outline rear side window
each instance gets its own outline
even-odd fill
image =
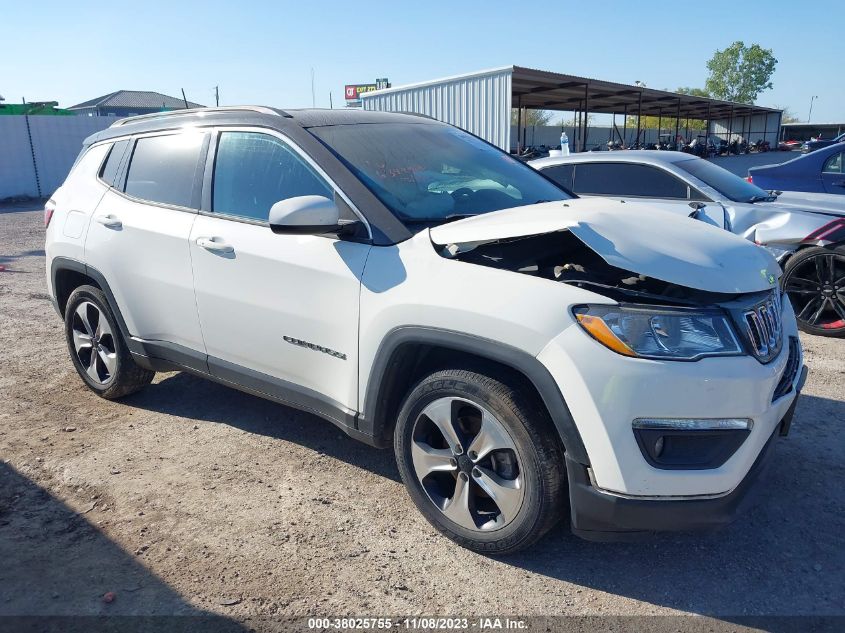
[[[688,186],[673,176],[657,168],[643,165],[624,163],[581,163],[576,166],[573,191],[578,194],[584,194],[682,199],[688,199]]]
[[[122,140],[113,144],[105,161],[101,169],[100,177],[108,186],[114,186],[116,177],[129,140]]]
[[[125,194],[150,201],[185,207],[193,207],[193,193],[200,154],[205,134],[196,132],[186,132],[178,134],[141,138],[137,140],[129,166],[125,188]]]
[[[822,169],[823,173],[832,173],[837,174],[842,173],[843,153],[839,153],[831,156],[826,160],[824,164]]]
[[[570,191],[574,191],[573,185],[574,165],[556,165],[542,170],[542,173],[557,183]]]
[[[270,209],[276,202],[297,196],[318,195],[333,199],[333,189],[300,156],[280,140],[267,134],[248,132],[222,132],[220,136],[215,162],[212,199],[212,208],[214,212],[263,221],[268,219]]]

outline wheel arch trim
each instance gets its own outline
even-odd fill
[[[383,407],[385,378],[388,374],[400,348],[406,345],[422,345],[469,354],[501,364],[520,374],[531,383],[539,395],[550,416],[570,458],[584,465],[589,465],[589,460],[581,437],[562,392],[549,371],[535,356],[504,343],[461,332],[425,326],[401,326],[389,331],[380,344],[370,370],[365,390],[362,410],[358,420],[358,429],[380,439],[389,426],[384,417]]]
[[[120,309],[105,277],[100,271],[78,260],[62,256],[53,258],[51,265],[51,273],[52,293],[51,300],[60,317],[65,318],[58,303],[57,288],[57,279],[60,272],[66,270],[83,274],[93,280],[99,287],[105,295],[112,313],[117,321],[118,327],[129,350],[134,353],[144,353],[143,346],[133,339],[129,331]]]

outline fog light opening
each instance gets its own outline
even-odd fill
[[[664,436],[659,436],[655,442],[654,447],[654,456],[659,458],[662,453],[664,448]]]
[[[691,419],[679,418],[636,418],[632,424],[634,436],[643,456],[652,467],[663,469],[710,469],[720,467],[735,453],[749,435],[753,426],[753,420],[745,418]]]

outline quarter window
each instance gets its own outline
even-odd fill
[[[119,167],[129,141],[123,140],[114,143],[110,150],[107,158],[101,169],[100,177],[104,182],[110,186],[114,186]]]
[[[837,174],[842,173],[843,156],[842,152],[829,157],[825,162],[822,169],[823,173],[832,173]]]
[[[213,183],[212,208],[214,212],[263,221],[268,219],[270,209],[276,202],[297,196],[318,195],[333,199],[333,190],[311,167],[308,163],[283,142],[267,134],[248,132],[223,132],[220,136],[215,162]]]
[[[575,173],[574,192],[580,194],[650,197],[655,198],[688,199],[689,194],[687,185],[672,175],[650,166],[626,163],[580,163],[576,165]]]
[[[542,170],[542,173],[558,184],[570,191],[574,191],[573,184],[574,165],[555,165]]]
[[[185,132],[171,135],[139,138],[136,142],[128,172],[125,189],[126,194],[149,201],[185,207],[193,207],[193,194],[197,171],[197,167],[205,134],[198,132]]]

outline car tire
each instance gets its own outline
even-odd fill
[[[563,450],[547,412],[532,398],[528,398],[508,380],[465,369],[446,369],[429,375],[416,384],[405,400],[398,416],[394,439],[397,462],[402,479],[418,509],[437,530],[463,547],[488,554],[509,554],[530,546],[559,521],[565,498]]]
[[[101,290],[93,286],[85,285],[77,288],[72,292],[67,302],[65,312],[65,331],[69,352],[78,373],[87,386],[98,395],[107,399],[115,399],[134,393],[150,383],[155,373],[137,365],[127,347],[105,296]]]
[[[787,261],[782,279],[782,287],[789,297],[794,309],[799,329],[810,334],[831,337],[845,337],[845,246],[837,247],[813,247],[799,251]]]

